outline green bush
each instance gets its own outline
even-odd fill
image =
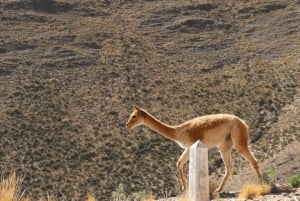
[[[293,187],[299,187],[300,185],[300,174],[299,174],[292,176],[288,181],[289,184]]]
[[[277,168],[274,164],[272,167],[268,169],[267,174],[267,181],[274,184],[276,183],[277,173]]]

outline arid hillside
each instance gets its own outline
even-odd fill
[[[133,0],[69,0],[10,0],[0,2],[0,168],[2,176],[14,171],[24,177],[24,195],[36,199],[51,194],[59,200],[82,200],[91,192],[99,200],[111,200],[112,193],[122,184],[127,192],[152,191],[156,198],[180,194],[180,187],[175,164],[182,151],[176,144],[143,127],[127,131],[125,124],[132,110],[132,103],[144,108],[162,121],[174,125],[197,116],[216,113],[230,113],[242,117],[250,126],[251,148],[259,161],[264,162],[264,171],[278,163],[269,159],[290,145],[300,141],[300,104],[300,2],[296,0],[213,1]],[[216,148],[209,152],[210,173],[218,178],[224,173],[223,163]],[[236,174],[248,167],[244,159],[233,153]],[[281,181],[300,171],[300,166],[287,166],[293,169],[281,175]],[[299,163],[299,159],[293,158],[285,163]],[[295,153],[300,152],[296,146]]]

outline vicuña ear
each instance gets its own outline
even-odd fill
[[[139,110],[140,110],[140,108],[134,104],[133,105],[134,109]]]

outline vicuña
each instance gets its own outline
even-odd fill
[[[231,152],[232,148],[236,149],[238,153],[244,157],[253,167],[260,182],[262,178],[257,161],[249,149],[248,144],[248,127],[246,123],[238,117],[230,114],[218,114],[202,116],[189,120],[179,125],[173,126],[168,125],[160,121],[145,110],[134,105],[134,110],[126,124],[127,127],[131,129],[141,125],[145,125],[162,135],[176,142],[184,151],[177,162],[177,166],[184,190],[188,190],[186,179],[183,170],[183,165],[189,160],[189,152],[190,146],[198,140],[199,140],[209,148],[217,146],[220,151],[222,159],[225,164],[226,170],[223,178],[215,192],[222,192],[226,183],[233,172],[233,168],[231,156]]]

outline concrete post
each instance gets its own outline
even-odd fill
[[[208,164],[208,150],[204,144],[199,141],[197,141],[190,147],[189,172],[189,195],[190,201],[209,201],[209,185]]]

